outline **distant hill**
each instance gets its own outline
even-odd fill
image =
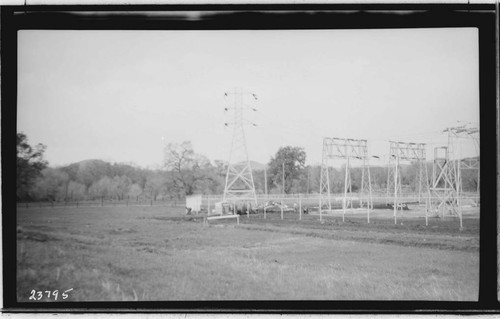
[[[66,166],[73,165],[77,165],[81,166],[97,164],[98,165],[102,165],[111,164],[107,162],[100,159],[85,159],[87,160],[82,160],[78,162],[72,163]]]

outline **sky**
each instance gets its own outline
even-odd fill
[[[266,164],[281,146],[299,146],[307,152],[307,164],[321,164],[323,137],[368,139],[369,154],[380,156],[379,165],[388,160],[389,140],[427,143],[427,159],[432,160],[434,147],[447,145],[445,128],[469,122],[477,126],[479,121],[479,102],[478,31],[474,28],[441,28],[436,29],[304,30],[164,31],[19,30],[18,47],[18,82],[17,131],[26,133],[31,144],[42,143],[48,146],[45,155],[51,166],[65,165],[87,159],[100,159],[112,162],[125,162],[153,168],[161,166],[165,144],[191,141],[195,152],[205,155],[211,160],[228,160],[233,130],[223,124],[232,121],[232,114],[223,109],[232,106],[232,100],[224,97],[224,93],[239,88],[257,95],[257,100],[249,98],[244,101],[257,110],[244,113],[246,121],[257,124],[244,127],[249,159]],[[459,147],[463,156],[476,156],[472,141],[462,139]]]

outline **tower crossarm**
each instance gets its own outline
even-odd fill
[[[401,160],[410,161],[425,161],[426,157],[426,143],[414,143],[402,142],[390,141],[390,156],[393,158],[398,158],[401,162]]]
[[[358,159],[363,160],[368,158],[367,151],[366,152],[367,145],[367,141],[365,140],[348,139],[334,138],[325,137],[323,147],[324,145],[324,156],[329,159],[347,159],[345,158]]]
[[[443,132],[454,138],[472,138],[474,139],[478,137],[474,135],[479,134],[479,129],[476,127],[468,127],[465,125],[461,126],[453,127],[446,128]]]
[[[474,170],[479,169],[479,159],[475,158],[470,158],[472,159],[462,159],[460,165],[460,169],[470,169]]]

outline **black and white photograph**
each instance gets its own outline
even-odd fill
[[[480,29],[471,26],[442,27],[340,28],[198,28],[132,29],[28,28],[17,31],[16,156],[16,300],[21,303],[191,301],[367,301],[478,302],[480,293],[481,170],[480,165]],[[211,11],[182,11],[183,22],[210,17]],[[173,12],[148,14],[174,16]]]

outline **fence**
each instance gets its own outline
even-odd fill
[[[158,206],[181,207],[185,207],[185,199],[167,200],[138,199],[134,199],[112,200],[104,200],[106,199],[98,200],[64,201],[42,202],[18,202],[17,205],[18,208],[42,208],[65,207],[103,207],[126,206]]]
[[[17,208],[37,208],[60,207],[99,207],[122,206],[157,206],[186,207],[186,199],[178,199],[174,200],[168,199],[158,200],[135,198],[137,199],[109,200],[95,200],[40,202],[21,202],[17,203]],[[291,206],[300,202],[303,207],[318,207],[320,198],[319,194],[275,194],[269,195],[259,194],[256,196],[258,206],[268,202],[276,202]],[[214,209],[215,204],[223,201],[223,195],[202,195],[201,205],[205,210],[209,206]],[[480,198],[479,194],[473,193],[463,193],[459,201],[464,205],[477,206],[480,202]],[[388,203],[394,203],[394,198],[385,194],[373,194],[372,199],[374,206],[384,206]],[[405,194],[398,197],[400,203],[418,203],[419,199],[418,194]],[[332,207],[339,208],[342,204],[344,194],[331,194],[331,199]],[[360,197],[359,194],[353,193],[348,196],[353,202],[359,202]],[[253,198],[240,199],[241,202],[253,203]],[[425,203],[426,197],[422,195],[420,202]],[[431,197],[431,201],[437,202],[439,198]],[[325,205],[325,200],[322,204]]]
[[[257,205],[261,205],[268,202],[282,203],[286,205],[291,205],[300,203],[302,207],[319,207],[320,194],[260,194],[256,195]],[[419,198],[418,194],[402,194],[398,196],[398,202],[401,203],[425,204],[428,197],[423,193]],[[389,196],[385,193],[376,193],[372,195],[372,200],[374,207],[379,206],[385,206],[394,203],[394,196]],[[476,193],[462,193],[460,200],[461,205],[479,206],[480,201],[480,195]],[[215,203],[223,201],[223,195],[202,195],[202,205],[205,209],[208,207],[214,207]],[[344,199],[344,194],[330,194],[332,208],[337,208],[341,207]],[[346,197],[354,203],[359,203],[360,199],[366,202],[368,196],[355,193],[351,193]],[[248,203],[252,206],[253,198],[248,197],[226,201],[233,202]],[[441,200],[437,197],[430,196],[430,201],[435,203]],[[326,203],[323,195],[322,203],[323,208]]]

